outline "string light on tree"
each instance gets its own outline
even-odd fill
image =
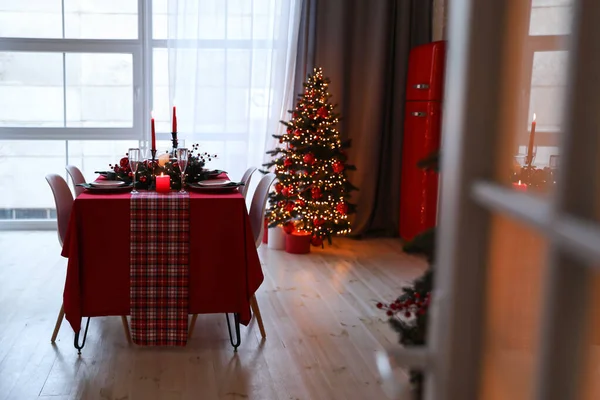
[[[350,141],[343,141],[335,127],[340,117],[335,111],[335,106],[329,102],[331,95],[328,91],[329,79],[325,78],[321,68],[315,68],[304,84],[304,92],[298,95],[298,100],[294,110],[290,110],[291,120],[282,122],[286,127],[284,134],[272,136],[282,145],[267,153],[273,157],[273,161],[263,165],[268,169],[274,167],[278,182],[274,190],[269,196],[269,207],[267,213],[270,227],[283,226],[287,233],[297,230],[313,233],[311,243],[316,246],[322,246],[325,239],[331,242],[332,235],[349,233],[351,229],[348,215],[354,214],[356,207],[349,201],[351,191],[358,189],[348,181],[346,173],[356,168],[348,163],[346,149],[350,147]]]

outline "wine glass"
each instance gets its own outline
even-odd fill
[[[184,186],[185,172],[188,162],[188,149],[186,148],[178,148],[176,152],[177,160],[179,167],[181,175],[181,188],[180,193],[186,193],[184,189]]]
[[[133,187],[132,194],[135,194],[140,193],[135,189],[136,183],[136,174],[139,164],[141,161],[141,153],[139,148],[130,148],[128,151],[128,155],[129,163],[131,170],[133,174]]]

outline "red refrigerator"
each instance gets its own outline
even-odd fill
[[[407,80],[401,178],[399,234],[402,239],[409,240],[423,231],[436,225],[438,193],[438,174],[432,171],[423,171],[416,166],[418,162],[433,152],[439,150],[440,145],[442,104],[444,81],[445,53],[446,41],[431,43],[413,48],[410,53]]]

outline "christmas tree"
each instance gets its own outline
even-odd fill
[[[269,169],[273,167],[278,181],[273,192],[269,196],[269,207],[267,213],[270,227],[283,226],[287,233],[297,230],[312,234],[312,244],[319,247],[326,238],[330,244],[332,235],[349,233],[351,229],[348,216],[355,212],[356,206],[349,202],[350,192],[357,189],[347,179],[346,172],[356,168],[348,164],[345,149],[350,147],[350,141],[342,141],[335,127],[340,117],[335,112],[335,106],[329,102],[331,96],[327,89],[330,81],[324,77],[321,68],[316,68],[304,84],[304,93],[300,94],[294,110],[289,111],[292,118],[288,121],[280,121],[286,128],[285,134],[272,136],[279,140],[280,145],[268,153],[274,160],[263,165]]]

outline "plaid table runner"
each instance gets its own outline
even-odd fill
[[[167,194],[158,194],[154,192],[141,192],[131,196],[130,205],[130,303],[132,340],[138,345],[153,346],[185,346],[187,341],[188,315],[189,195],[171,192]]]

